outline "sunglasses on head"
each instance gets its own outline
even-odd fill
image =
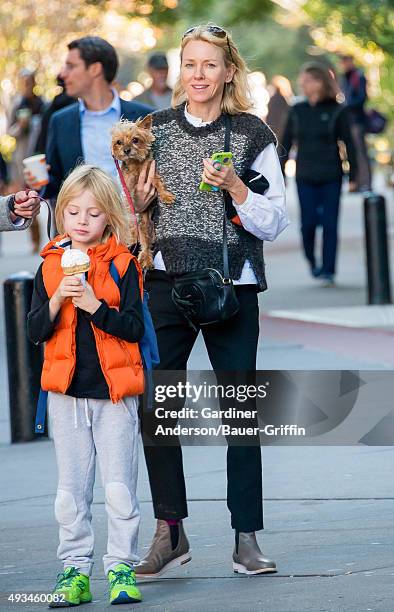
[[[219,38],[226,38],[227,45],[230,56],[233,63],[235,63],[233,57],[231,49],[227,32],[218,26],[212,26],[208,26],[204,27],[204,31],[208,32]],[[182,41],[187,36],[193,33],[199,26],[195,26],[185,31],[182,37]]]

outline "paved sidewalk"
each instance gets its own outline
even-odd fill
[[[206,611],[321,612],[391,612],[394,595],[394,496],[392,482],[393,448],[338,447],[334,448],[287,448],[269,447],[264,449],[265,517],[266,530],[259,537],[265,551],[278,561],[279,573],[272,576],[247,577],[233,574],[231,566],[232,539],[225,499],[225,454],[223,448],[188,447],[184,450],[190,518],[185,522],[193,552],[192,563],[168,573],[161,579],[141,585],[145,601],[137,609],[165,612]],[[53,446],[49,441],[0,447],[3,485],[0,496],[0,592],[0,610],[42,610],[42,605],[11,605],[5,601],[10,592],[46,593],[52,588],[59,566],[56,561],[57,529],[53,513],[54,492],[56,488],[56,472]],[[88,609],[100,611],[109,609],[101,561],[105,548],[106,525],[103,490],[97,484],[93,509],[93,520],[96,537],[95,564],[92,583],[94,601]],[[145,466],[141,452],[139,490],[142,514],[140,549],[142,553],[149,545],[154,526]]]

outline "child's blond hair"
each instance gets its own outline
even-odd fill
[[[59,193],[56,205],[55,215],[57,228],[60,233],[64,233],[64,226],[63,213],[65,208],[71,200],[75,198],[85,190],[89,190],[92,194],[97,204],[97,208],[106,214],[108,222],[107,226],[104,231],[101,241],[103,243],[113,234],[119,243],[129,245],[131,241],[130,216],[127,209],[113,180],[102,170],[94,165],[82,164],[74,169],[64,182]]]

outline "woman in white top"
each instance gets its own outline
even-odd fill
[[[221,190],[225,190],[232,196],[227,210],[227,230],[230,273],[239,303],[239,312],[224,322],[204,325],[201,329],[214,371],[231,372],[229,380],[238,384],[253,384],[259,331],[258,292],[266,288],[262,240],[273,241],[288,224],[285,208],[285,189],[276,149],[276,139],[267,125],[249,111],[252,106],[247,87],[247,68],[229,34],[218,26],[210,24],[189,29],[182,37],[180,75],[174,91],[172,108],[154,113],[153,128],[156,139],[153,148],[154,162],[142,172],[135,196],[137,207],[141,208],[157,197],[151,179],[156,168],[175,197],[175,204],[168,206],[158,199],[153,216],[155,229],[154,270],[147,272],[146,286],[150,294],[150,307],[157,335],[161,362],[157,369],[179,371],[179,380],[184,381],[187,361],[199,331],[199,325],[192,326],[172,300],[173,280],[183,274],[213,267],[223,274],[223,199]],[[181,521],[187,516],[186,497],[181,448],[175,435],[160,440],[155,434],[158,424],[167,427],[175,426],[177,419],[157,419],[154,413],[145,413],[143,419],[145,451],[157,525],[152,547],[136,569],[138,576],[157,576],[167,569],[190,561],[189,544]],[[236,540],[232,563],[235,571],[251,574],[276,571],[276,562],[263,557],[254,533],[263,528],[262,503],[262,472],[259,439],[256,435],[240,445],[233,445],[228,437],[227,472],[227,499]],[[233,164],[215,168],[210,157],[215,152],[224,151],[227,115],[231,119],[230,149],[233,154]],[[183,406],[182,397],[165,402],[164,407],[178,412]],[[219,188],[216,192],[199,191],[200,180]],[[264,191],[256,186],[266,179]],[[247,408],[256,406],[252,399]]]

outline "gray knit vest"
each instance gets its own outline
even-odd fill
[[[174,274],[189,272],[208,267],[217,269],[223,274],[223,197],[221,193],[203,192],[198,189],[203,169],[202,158],[209,158],[213,153],[224,150],[225,132],[224,114],[207,126],[195,127],[188,122],[184,115],[184,104],[174,109],[168,109],[154,113],[153,132],[156,138],[152,150],[158,172],[163,178],[167,188],[177,197],[173,205],[167,205],[159,200],[153,216],[156,238],[154,253],[161,251],[167,273]],[[242,113],[231,117],[231,148],[235,170],[240,177],[249,168],[258,155],[268,144],[277,142],[273,133],[258,117],[248,113]],[[245,262],[249,260],[256,278],[258,289],[263,291],[267,288],[264,269],[263,242],[242,228],[227,220],[227,229],[230,275],[232,279],[239,279]]]

